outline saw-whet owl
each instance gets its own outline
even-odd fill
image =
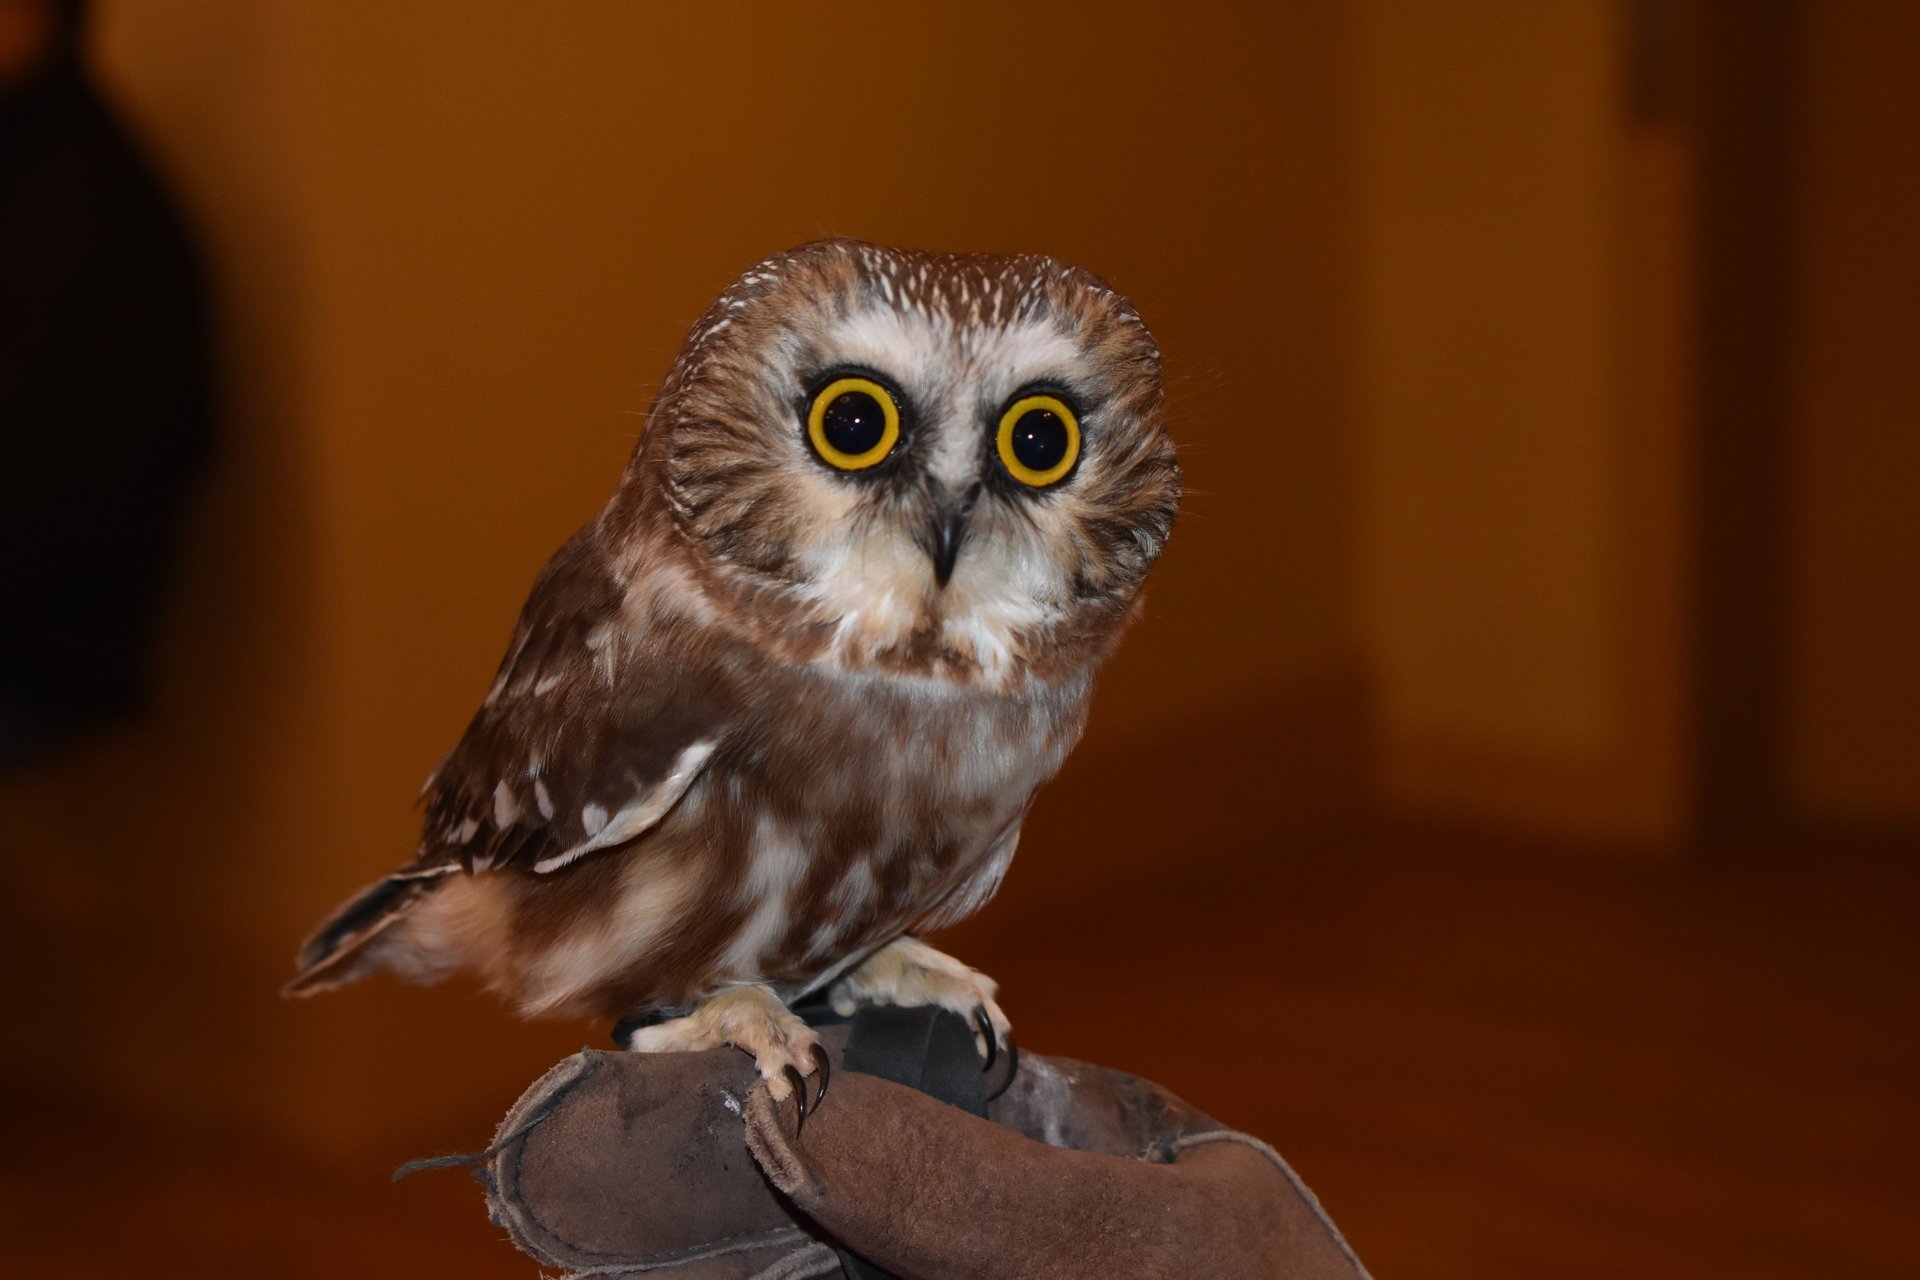
[[[1143,579],[1171,533],[1180,477],[1164,420],[1159,351],[1133,307],[1090,273],[1046,257],[924,253],[834,239],[776,255],[747,270],[699,319],[665,380],[614,495],[539,573],[484,704],[424,789],[424,834],[415,860],[337,909],[302,950],[289,992],[307,995],[383,970],[420,982],[471,970],[525,1012],[650,1021],[628,1039],[640,1051],[736,1046],[750,1052],[778,1098],[818,1070],[817,1040],[789,1003],[822,992],[844,1013],[860,1003],[940,1004],[1008,1033],[991,980],[917,939],[982,907],[1006,873],[1027,809],[1083,731],[1093,677],[1135,612]]]

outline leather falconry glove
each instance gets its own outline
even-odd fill
[[[573,1276],[731,1280],[898,1277],[902,1280],[1284,1277],[1294,1280],[1365,1280],[1367,1273],[1307,1188],[1268,1145],[1227,1129],[1149,1081],[1066,1059],[1021,1055],[1008,1081],[1004,1054],[987,1104],[971,1032],[957,1016],[923,1010],[874,1009],[820,1032],[832,1055],[831,1100],[801,1120],[793,1103],[773,1100],[746,1056],[727,1049],[675,1055],[585,1051],[553,1067],[511,1109],[479,1169],[494,1217],[524,1252]],[[955,1106],[867,1070],[872,1068],[955,1099]]]

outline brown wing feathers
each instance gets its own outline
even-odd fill
[[[283,989],[283,995],[304,996],[327,990],[360,976],[349,961],[427,895],[452,868],[420,873],[399,873],[369,887],[338,908],[303,945],[296,962],[297,974]]]
[[[289,993],[319,991],[355,976],[345,959],[368,945],[451,874],[511,866],[542,870],[601,837],[611,837],[618,815],[628,814],[631,840],[672,806],[693,777],[676,775],[676,766],[704,764],[707,752],[687,749],[718,741],[726,715],[713,664],[679,660],[660,648],[675,632],[619,634],[622,591],[606,567],[595,524],[587,526],[554,556],[536,582],[487,702],[426,786],[422,846],[410,866],[358,894],[326,921],[303,948]],[[623,661],[606,650],[615,644],[630,652],[637,643],[646,652]]]

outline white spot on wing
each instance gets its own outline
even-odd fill
[[[602,679],[608,683],[612,683],[615,672],[615,646],[611,643],[613,636],[613,630],[611,626],[604,624],[589,632],[585,642],[587,649],[596,655],[597,663]]]
[[[682,796],[698,775],[717,743],[703,740],[682,750],[665,776],[658,782],[642,791],[610,817],[600,805],[590,804],[583,809],[582,820],[589,838],[569,849],[535,864],[534,871],[544,873],[557,869],[592,851],[626,841],[641,834],[660,820]]]
[[[502,831],[513,826],[519,815],[519,806],[516,798],[505,781],[501,780],[494,789],[492,800],[492,810],[494,825]]]

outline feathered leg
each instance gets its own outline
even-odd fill
[[[808,1110],[803,1081],[818,1072],[821,1084],[812,1104],[817,1106],[826,1089],[827,1055],[814,1032],[784,1004],[771,988],[757,983],[722,989],[686,1015],[637,1029],[628,1036],[627,1047],[636,1052],[695,1052],[728,1045],[751,1054],[774,1099],[785,1101],[799,1088],[802,1120]]]
[[[952,1011],[976,1027],[975,1039],[983,1057],[991,1064],[999,1044],[1009,1043],[1010,1023],[996,1002],[997,985],[991,978],[911,936],[899,938],[879,949],[832,985],[828,998],[836,1013],[851,1017],[861,1004],[889,1004],[908,1007],[934,1005]]]

